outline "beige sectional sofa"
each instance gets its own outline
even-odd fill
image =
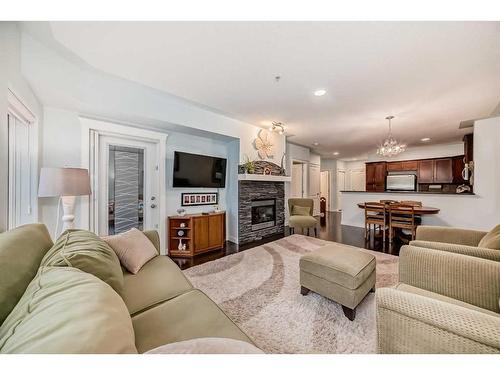
[[[197,338],[210,337],[230,338],[253,344],[251,339],[206,295],[193,287],[174,262],[166,256],[157,255],[134,275],[121,268],[118,259],[101,240],[89,232],[78,231],[70,240],[61,238],[53,245],[45,226],[37,224],[20,227],[0,235],[0,353],[142,353],[166,344]],[[155,246],[159,250],[159,240],[157,232],[144,232]]]

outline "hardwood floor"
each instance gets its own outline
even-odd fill
[[[341,225],[341,212],[327,212],[325,218],[322,219],[318,218],[319,223],[318,238],[329,241],[337,242],[391,254],[398,255],[401,247],[404,243],[399,238],[395,238],[394,242],[391,246],[387,240],[385,246],[383,246],[382,236],[374,236],[373,231],[369,241],[365,241],[364,236],[364,228]],[[289,230],[287,226],[284,234],[277,235],[243,245],[240,245],[227,241],[223,249],[204,254],[201,254],[193,258],[172,258],[179,266],[181,269],[185,269],[232,254],[270,242],[289,235]],[[295,233],[300,234],[299,230]],[[312,229],[310,234],[313,235]]]

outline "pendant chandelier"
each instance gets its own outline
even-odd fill
[[[400,154],[406,150],[406,144],[401,143],[392,136],[391,121],[395,116],[389,116],[385,118],[389,121],[389,132],[387,138],[383,142],[377,149],[377,154],[384,157],[391,157]]]

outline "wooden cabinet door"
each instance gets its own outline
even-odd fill
[[[420,160],[418,164],[418,183],[433,183],[434,181],[434,160]]]
[[[221,247],[223,243],[223,215],[212,215],[208,217],[208,230],[209,228],[208,237],[208,247],[213,248],[217,247]]]
[[[375,187],[375,191],[379,192],[384,191],[385,191],[385,186],[387,170],[387,166],[385,162],[381,162],[383,163],[376,163],[375,168],[375,182],[374,180]]]
[[[375,189],[375,183],[374,185],[375,177],[375,167],[373,163],[367,163],[366,166],[366,191],[374,191]]]
[[[445,159],[436,159],[434,162],[434,183],[453,183],[453,177],[452,158],[447,158]]]
[[[194,252],[203,251],[209,247],[209,216],[204,217],[197,217],[193,218],[193,239],[192,239],[194,246]]]
[[[458,157],[454,157],[452,163],[453,161],[453,183],[460,184],[468,183],[468,181],[464,181],[462,173],[465,166],[465,162],[464,161],[465,157],[460,156]]]
[[[402,164],[402,170],[407,171],[416,171],[418,168],[418,160],[414,160],[410,161],[403,161]]]
[[[366,166],[366,184],[373,184],[375,180],[375,165],[372,163],[367,163]]]
[[[403,167],[403,163],[401,162],[391,162],[387,163],[387,171],[399,171],[404,170]]]

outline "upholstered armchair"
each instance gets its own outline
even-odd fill
[[[454,252],[431,249],[408,245],[401,248],[399,260],[399,284],[391,288],[381,288],[376,291],[377,341],[378,353],[500,353],[500,262]],[[472,243],[474,234],[470,234],[469,243]]]
[[[312,216],[313,212],[314,203],[313,199],[303,198],[291,198],[288,200],[289,214],[289,227],[291,233],[295,233],[295,228],[300,228],[304,234],[304,229],[307,229],[309,235],[309,229],[314,228],[315,237],[317,234],[317,220]]]
[[[410,242],[410,245],[460,254],[498,261],[500,261],[500,226],[496,227],[490,232],[476,230],[445,227],[433,226],[418,226],[415,240]]]

